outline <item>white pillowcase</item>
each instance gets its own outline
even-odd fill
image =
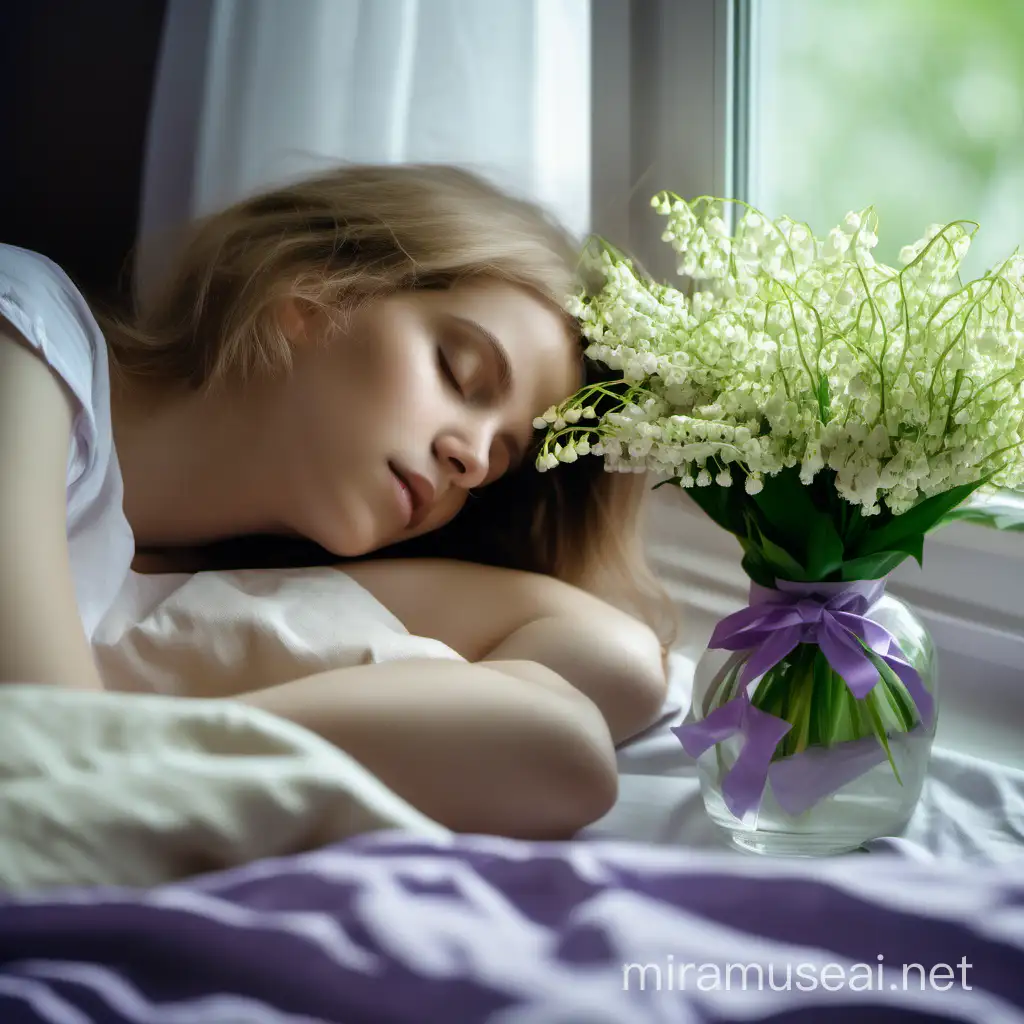
[[[107,689],[205,697],[228,697],[331,669],[411,658],[444,658],[462,660],[455,651],[436,640],[414,636],[376,598],[342,571],[325,567],[219,571],[192,575],[132,576],[93,640],[96,655]]]

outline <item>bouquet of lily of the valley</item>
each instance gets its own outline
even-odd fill
[[[875,261],[877,219],[872,209],[852,213],[823,239],[788,217],[774,221],[745,204],[705,197],[690,201],[663,192],[652,204],[668,220],[663,239],[677,252],[682,288],[653,282],[617,249],[598,239],[586,250],[586,269],[598,282],[569,301],[588,343],[587,356],[622,376],[586,387],[534,424],[546,431],[536,467],[544,472],[587,455],[602,457],[608,471],[649,471],[684,490],[708,516],[738,538],[752,585],[750,607],[720,623],[710,647],[734,651],[732,698],[712,716],[706,704],[679,734],[688,749],[703,750],[735,732],[747,738],[748,762],[724,786],[726,803],[737,816],[757,805],[770,764],[804,751],[867,738],[885,760],[890,737],[927,723],[934,710],[922,667],[873,613],[892,570],[909,556],[921,561],[925,534],[952,517],[976,490],[1024,486],[1024,257],[1016,252],[979,279],[964,283],[957,273],[978,225],[964,221],[931,226],[920,240],[902,249],[899,269]],[[795,809],[814,801],[794,771],[779,777],[774,796]]]

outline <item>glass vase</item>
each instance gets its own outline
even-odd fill
[[[696,758],[706,812],[736,847],[748,852],[779,856],[821,856],[849,852],[876,838],[899,835],[910,819],[921,796],[937,722],[937,658],[929,631],[906,603],[886,592],[871,607],[866,617],[892,634],[904,662],[912,666],[932,701],[930,716],[922,715],[894,676],[881,675],[871,695],[856,699],[815,643],[800,643],[773,668],[743,685],[740,676],[753,651],[706,650],[697,667],[690,723],[699,723],[731,701],[749,702],[748,714],[771,714],[790,727],[771,752],[764,787],[756,804],[737,813],[729,798],[729,773],[749,773],[749,765],[736,766],[748,737],[738,732],[713,744]]]

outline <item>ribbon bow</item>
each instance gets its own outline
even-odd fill
[[[867,615],[885,592],[885,580],[832,583],[797,583],[779,580],[775,590],[751,584],[749,607],[723,619],[714,630],[709,648],[751,652],[740,675],[740,693],[699,722],[687,723],[673,729],[688,754],[697,759],[709,748],[737,734],[744,737],[743,748],[721,784],[723,797],[729,810],[739,819],[759,804],[771,770],[776,801],[790,813],[799,813],[886,757],[878,742],[844,744],[845,755],[814,766],[814,778],[801,785],[800,773],[786,770],[787,759],[772,766],[772,758],[778,742],[790,729],[792,724],[752,706],[746,686],[772,669],[800,643],[816,644],[856,699],[864,699],[881,679],[865,647],[887,664],[906,687],[924,724],[931,724],[935,704],[916,670],[906,659],[894,635]]]

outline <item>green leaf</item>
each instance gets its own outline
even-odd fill
[[[909,732],[919,717],[914,711],[910,696],[901,680],[884,660],[877,655],[862,639],[858,638],[866,655],[878,672],[880,677],[879,681],[862,702],[864,707],[869,713],[874,730],[885,749],[897,781],[902,783],[887,741],[886,732],[878,705],[887,700],[895,716],[901,732]]]
[[[996,499],[979,504],[967,504],[951,511],[944,517],[943,524],[958,521],[973,522],[1003,531],[1016,532],[1024,532],[1024,498],[1018,497],[1012,493],[1004,500]]]
[[[818,515],[812,520],[808,533],[806,570],[808,579],[816,582],[825,580],[831,574],[839,570],[843,563],[844,549],[843,542],[830,518],[824,515]]]
[[[788,750],[793,753],[801,752],[808,746],[810,733],[814,691],[813,678],[813,659],[808,666],[807,658],[803,658],[793,677],[793,686],[796,691],[789,719],[794,726],[786,737]]]
[[[987,478],[963,485],[924,500],[906,512],[894,517],[886,526],[868,533],[863,543],[855,553],[858,557],[885,551],[906,551],[913,554],[916,550],[916,540],[940,524],[947,515],[986,482]]]
[[[815,727],[817,742],[825,747],[831,745],[836,723],[833,701],[832,668],[822,651],[817,649],[814,656],[813,673],[815,704]]]
[[[847,522],[843,535],[847,550],[853,553],[858,551],[863,540],[873,531],[879,531],[890,523],[894,518],[888,510],[884,507],[879,515],[867,517],[863,516],[860,507],[844,502],[847,513]]]
[[[901,553],[911,556],[917,561],[918,565],[923,566],[923,557],[925,538],[925,533],[921,532],[910,537],[904,542],[894,546],[893,553]]]
[[[792,670],[792,665],[787,658],[780,663],[774,666],[761,678],[751,698],[751,702],[753,706],[767,713],[783,717],[786,693],[789,687]]]
[[[1024,517],[1018,517],[1017,515],[1003,516],[996,515],[992,520],[992,525],[997,529],[1010,532],[1024,532]]]
[[[845,730],[844,740],[848,741],[863,738],[866,733],[862,723],[861,708],[860,703],[854,696],[845,682],[841,691],[845,712],[843,719]]]
[[[807,580],[806,573],[803,566],[791,556],[789,552],[775,543],[763,533],[754,515],[748,511],[746,518],[750,544],[758,551],[762,559],[774,573],[776,577],[798,582]]]
[[[819,380],[816,396],[818,404],[820,419],[823,424],[828,424],[830,418],[830,398],[828,380],[827,375],[822,374]]]
[[[861,734],[859,727],[858,711],[857,702],[850,691],[845,679],[833,669],[831,673],[831,699],[834,710],[833,742],[843,742],[859,738]]]
[[[827,513],[821,511],[815,506],[808,488],[800,482],[798,471],[794,468],[765,478],[763,488],[752,500],[776,542],[784,546],[797,561],[804,562],[806,555],[807,531],[817,518],[828,518]]]
[[[883,692],[897,720],[901,731],[908,732],[913,728],[917,719],[914,711],[912,702],[901,681],[892,670],[882,659],[878,658],[876,664],[883,681],[882,686]]]
[[[747,551],[742,560],[741,567],[745,574],[756,584],[774,590],[776,579],[775,575],[756,549],[749,542],[741,538],[741,543]]]
[[[846,581],[882,579],[893,571],[909,557],[908,553],[904,551],[885,551],[844,562],[842,568],[842,579]]]
[[[900,730],[908,733],[921,717],[912,699],[904,684],[889,665],[870,648],[861,638],[860,643],[869,659],[880,674],[880,683],[876,685],[876,690],[880,687],[894,713]]]
[[[776,570],[777,577],[796,582],[806,581],[808,577],[804,567],[792,557],[789,553],[766,537],[762,535],[760,543],[765,559],[772,568]]]
[[[877,699],[877,687],[865,696],[863,703],[868,713],[876,736],[884,748],[891,767],[898,782],[903,785],[889,745],[886,731],[876,704]]]

